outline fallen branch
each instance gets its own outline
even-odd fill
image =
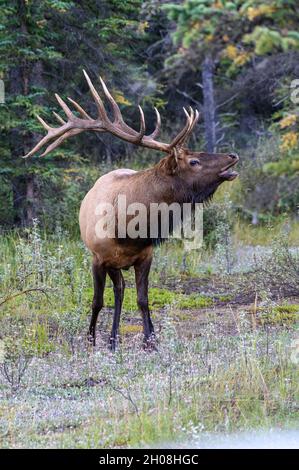
[[[30,288],[23,290],[24,291],[14,293],[6,297],[4,300],[0,301],[0,307],[7,302],[21,295],[26,295],[31,292],[40,292],[44,294],[48,299],[48,295],[47,290],[49,290],[50,289],[40,288]]]

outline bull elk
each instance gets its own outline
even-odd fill
[[[135,202],[142,203],[148,209],[151,203],[165,203],[169,205],[175,202],[181,205],[185,203],[203,202],[212,196],[215,191],[222,182],[236,178],[238,174],[230,168],[240,160],[236,154],[211,154],[203,152],[193,152],[185,146],[198,120],[200,114],[191,108],[188,113],[183,107],[186,119],[185,125],[169,144],[155,140],[161,128],[161,117],[156,107],[156,128],[151,134],[147,136],[143,110],[139,105],[140,119],[140,130],[136,131],[124,122],[120,109],[101,78],[100,79],[104,94],[110,104],[114,119],[110,119],[99,95],[86,72],[83,71],[98,110],[98,117],[94,120],[76,101],[68,98],[81,117],[77,117],[59,95],[55,95],[68,120],[62,119],[58,114],[53,113],[62,126],[55,128],[49,126],[42,118],[36,116],[48,133],[24,158],[31,156],[46,144],[50,143],[42,154],[46,155],[60,145],[67,138],[85,131],[107,132],[127,142],[143,147],[163,152],[167,155],[154,166],[146,170],[136,171],[129,169],[118,169],[101,176],[85,197],[81,205],[79,219],[82,239],[93,256],[92,268],[94,285],[94,293],[92,305],[92,314],[88,334],[89,341],[95,346],[97,317],[103,306],[103,297],[107,272],[113,282],[115,303],[112,329],[109,342],[112,350],[116,347],[119,331],[120,318],[125,286],[122,270],[134,266],[137,292],[137,302],[142,314],[144,339],[146,345],[154,345],[154,328],[151,320],[148,301],[148,280],[152,259],[155,240],[149,236],[142,238],[99,237],[96,232],[96,225],[99,219],[97,208],[100,203],[109,203],[113,205],[119,195],[124,195],[128,205]],[[118,222],[120,214],[116,214],[116,227]],[[131,219],[126,215],[126,223]]]

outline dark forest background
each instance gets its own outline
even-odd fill
[[[53,95],[57,91],[63,98],[72,97],[92,114],[96,111],[82,72],[86,70],[100,91],[100,74],[119,103],[129,125],[137,128],[139,120],[137,105],[141,104],[145,112],[148,131],[153,130],[155,123],[154,105],[162,115],[162,140],[169,141],[184,122],[183,105],[198,108],[202,116],[193,137],[192,147],[212,151],[236,150],[241,157],[240,179],[234,185],[234,208],[243,219],[255,224],[286,214],[295,217],[299,201],[299,122],[295,80],[299,78],[299,6],[297,0],[252,1],[190,0],[182,1],[98,0],[79,2],[20,0],[0,1],[0,75],[5,87],[5,100],[0,106],[0,224],[2,230],[30,225],[36,217],[45,229],[52,231],[57,224],[71,232],[77,230],[77,215],[81,199],[102,172],[114,166],[145,167],[158,160],[160,155],[152,151],[138,149],[108,135],[91,133],[83,133],[69,140],[54,152],[43,158],[21,159],[44,134],[34,115],[40,114],[47,122],[54,123],[52,112],[61,110]]]

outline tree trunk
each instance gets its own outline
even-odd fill
[[[33,219],[37,218],[36,217],[36,190],[35,177],[34,175],[30,175],[27,179],[26,184],[26,213],[27,225],[32,225]]]
[[[203,63],[202,70],[203,99],[203,112],[204,116],[205,138],[205,148],[207,152],[212,153],[215,151],[216,138],[215,125],[215,113],[214,90],[213,78],[214,72],[214,61],[210,55],[206,55]]]

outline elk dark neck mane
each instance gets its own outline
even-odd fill
[[[208,186],[202,186],[190,185],[180,176],[176,162],[172,155],[164,158],[153,167],[136,173],[130,176],[132,180],[141,190],[143,194],[142,199],[147,207],[149,213],[151,203],[161,204],[165,203],[169,206],[174,203],[182,204],[187,203],[192,203],[192,213],[194,213],[194,203],[204,203],[210,200],[218,186],[218,182]],[[138,237],[134,239],[126,238],[118,239],[119,244],[130,246],[133,245],[142,247],[152,245],[159,245],[168,239],[161,236],[161,219],[158,220],[158,237],[150,237],[150,218],[148,215],[148,238],[142,238]],[[173,218],[173,213],[170,209],[168,216],[169,224],[169,234],[171,235],[175,228]],[[183,210],[180,215],[183,216]]]

